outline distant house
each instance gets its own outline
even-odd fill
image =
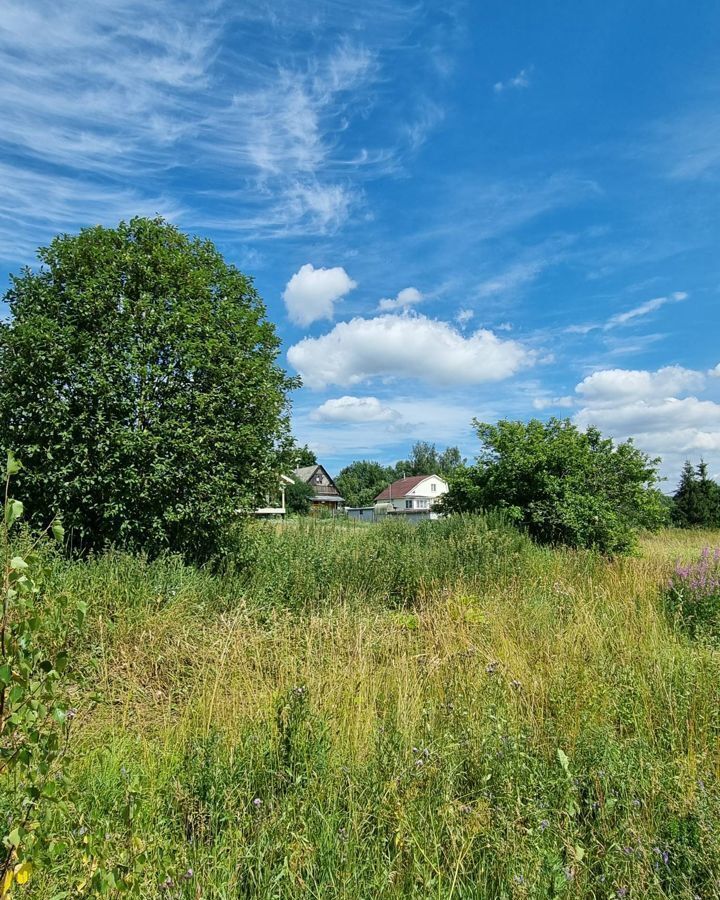
[[[434,503],[444,494],[448,492],[448,483],[437,475],[421,475],[400,479],[394,482],[377,495],[375,499],[375,509],[377,514],[386,514],[406,516],[414,520],[430,518],[436,518],[437,514],[432,508]]]
[[[285,499],[285,490],[286,486],[293,483],[292,478],[281,474],[278,490],[272,494],[268,493],[263,499],[263,505],[259,507],[255,511],[255,515],[259,517],[274,517],[278,516],[282,517],[286,514]]]
[[[321,464],[295,469],[293,475],[298,479],[308,484],[312,487],[314,494],[311,504],[311,512],[317,512],[327,510],[334,514],[343,510],[344,499],[340,494],[333,480]]]

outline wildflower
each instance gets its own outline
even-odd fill
[[[194,871],[191,867],[186,870],[186,871],[183,876],[183,879],[187,881],[192,879],[194,876]]]
[[[524,877],[521,875],[515,875],[514,878],[515,883],[520,885],[524,883]]]
[[[486,667],[486,673],[490,676],[494,675],[498,670],[499,666],[499,662],[495,661],[491,661]]]
[[[257,809],[259,809],[262,805],[262,801],[259,797],[255,797],[252,802],[253,806]]]
[[[513,679],[510,683],[513,688],[518,691],[522,689],[522,684],[519,680],[515,679]]]
[[[572,881],[574,877],[575,873],[574,868],[570,866],[566,866],[564,870],[565,875],[568,881]]]
[[[622,898],[626,896],[628,891],[627,887],[622,887],[618,888],[616,892],[618,898]]]
[[[550,822],[546,819],[542,819],[540,823],[540,827],[541,831],[545,831],[549,826]]]
[[[460,812],[464,814],[469,814],[473,811],[472,810],[471,806],[464,804],[460,806]]]

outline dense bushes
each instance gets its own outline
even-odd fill
[[[502,509],[540,542],[592,548],[608,554],[623,553],[632,549],[639,528],[657,528],[665,519],[665,509],[655,485],[657,481],[656,462],[627,442],[616,445],[593,428],[581,433],[569,420],[552,419],[546,423],[535,419],[529,423],[501,421],[496,425],[474,422],[483,448],[475,466],[461,469],[451,478],[449,493],[443,498],[443,507],[448,512]]]

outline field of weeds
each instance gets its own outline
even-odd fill
[[[610,561],[589,553],[538,548],[498,520],[456,518],[414,529],[400,524],[358,527],[309,522],[287,527],[259,525],[248,532],[232,570],[221,576],[186,567],[173,558],[148,562],[117,554],[82,563],[52,562],[47,578],[50,593],[82,594],[89,607],[78,658],[101,702],[79,696],[68,755],[71,782],[81,788],[82,808],[53,867],[35,873],[21,895],[43,899],[75,896],[91,862],[83,858],[83,823],[101,829],[108,856],[144,855],[129,895],[146,898],[661,898],[720,897],[720,652],[714,643],[687,637],[667,615],[662,598],[677,559],[693,561],[705,546],[720,546],[720,533],[666,532],[644,540],[638,556]]]

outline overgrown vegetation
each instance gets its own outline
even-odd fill
[[[639,530],[658,528],[666,518],[666,509],[656,488],[658,460],[652,460],[629,442],[617,444],[592,427],[583,432],[568,420],[550,419],[547,423],[536,419],[528,422],[502,420],[496,424],[474,422],[482,447],[475,466],[459,468],[451,480],[449,493],[442,498],[442,506],[446,512],[476,512],[495,509],[503,510],[541,543],[591,548],[607,554],[625,553],[633,549]]]
[[[706,546],[703,550],[698,560],[687,564],[677,563],[669,582],[665,597],[666,605],[672,620],[692,637],[720,641],[720,547],[713,550]]]
[[[72,704],[77,711],[68,749],[66,780],[78,804],[72,816],[54,822],[65,851],[38,867],[16,896],[47,898],[75,892],[102,851],[103,866],[140,859],[125,896],[148,898],[459,898],[716,897],[720,888],[720,741],[720,656],[711,643],[692,638],[665,612],[664,595],[677,556],[685,565],[706,545],[720,544],[720,534],[665,532],[646,541],[642,555],[609,562],[591,552],[537,547],[501,520],[461,517],[416,528],[393,522],[378,527],[322,522],[258,523],[247,531],[236,569],[213,575],[166,556],[152,562],[118,552],[70,563],[49,549],[43,550],[43,596],[84,598],[89,615],[71,644],[80,671],[94,674]],[[108,884],[82,890],[109,898],[120,894]],[[99,689],[106,702],[94,707],[89,695]],[[7,775],[0,776],[0,804],[6,799]],[[83,845],[83,828],[102,838]]]

